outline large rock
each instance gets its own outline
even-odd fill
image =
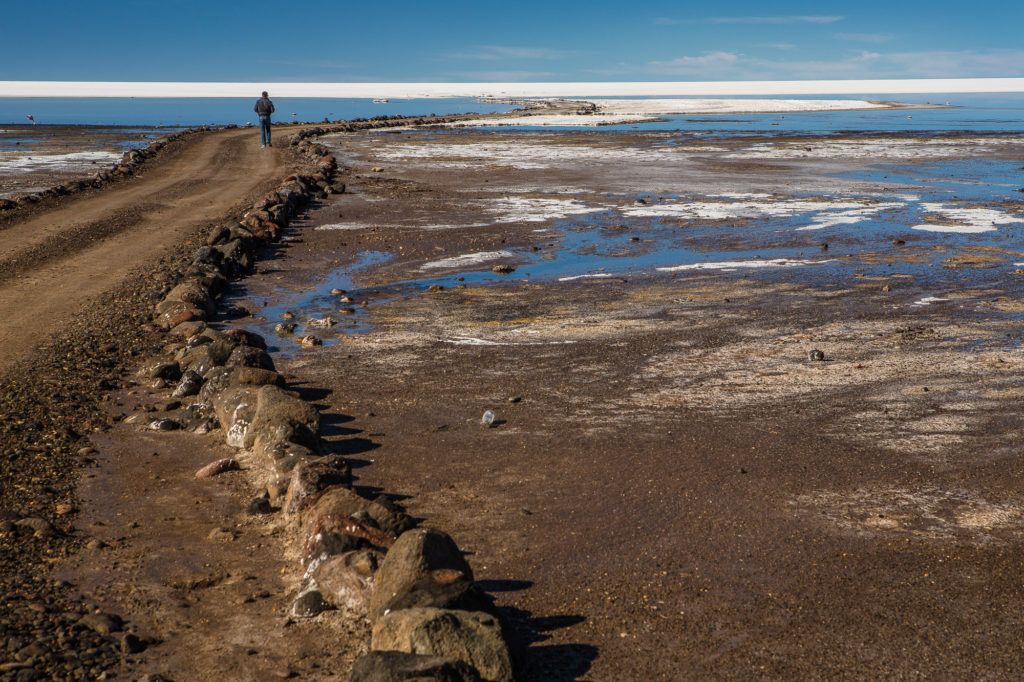
[[[374,624],[371,648],[380,651],[394,651],[451,658],[463,661],[474,667],[484,680],[491,682],[510,682],[514,680],[510,654],[497,618],[487,613],[427,608],[416,608],[389,612]]]
[[[181,414],[180,419],[183,428],[198,433],[206,433],[217,428],[219,424],[215,411],[211,404],[206,402],[197,402],[185,407]]]
[[[449,658],[411,654],[394,651],[374,651],[361,656],[353,665],[348,682],[480,682],[481,678],[475,669],[463,661]]]
[[[246,448],[257,406],[257,390],[252,387],[244,387],[229,388],[215,396],[212,403],[218,420],[225,431],[225,438],[228,445],[238,448]]]
[[[157,316],[155,320],[156,327],[166,331],[186,322],[205,320],[207,316],[205,312],[190,304],[179,301],[163,301],[157,307]]]
[[[234,340],[242,345],[249,346],[263,350],[267,350],[266,340],[260,335],[248,330],[235,328],[224,331],[224,336]]]
[[[393,611],[405,609],[426,607],[472,611],[495,612],[494,604],[490,597],[480,590],[460,572],[452,570],[438,570],[401,591],[386,604],[385,611]]]
[[[227,277],[236,278],[250,271],[253,265],[253,249],[242,240],[234,239],[224,244],[215,247],[222,255],[220,266],[222,271]]]
[[[185,348],[176,355],[182,368],[193,372],[204,378],[208,376],[209,372],[215,368],[217,364],[210,354],[210,344],[202,344]],[[206,397],[211,397],[208,393]]]
[[[270,443],[280,439],[297,443],[314,449],[318,448],[319,413],[312,405],[288,393],[276,386],[270,385],[259,388],[257,406],[251,429],[245,440],[245,447],[252,447],[258,437]]]
[[[291,515],[300,513],[312,504],[322,492],[336,487],[347,486],[351,484],[351,472],[347,468],[339,469],[330,462],[322,462],[313,460],[299,463],[292,471],[287,494],[283,506],[285,513]]]
[[[397,597],[404,595],[416,584],[435,575],[443,577],[444,582],[473,581],[473,571],[450,536],[438,530],[421,528],[407,531],[400,536],[388,552],[377,576],[374,592],[371,599],[369,614],[371,619],[379,618],[388,608],[389,603]]]
[[[356,550],[337,555],[330,555],[317,563],[308,575],[316,584],[323,598],[338,609],[360,617],[366,617],[369,600],[372,590],[374,576],[383,557],[376,550]]]
[[[205,378],[205,383],[199,395],[201,400],[210,400],[218,393],[228,388],[242,386],[259,387],[267,385],[283,386],[284,382],[283,377],[275,372],[255,367],[240,366],[236,367],[214,367],[207,371]]]
[[[208,315],[212,315],[215,311],[215,304],[208,291],[201,282],[194,280],[186,280],[177,285],[164,297],[164,301],[185,303],[201,310]]]
[[[399,507],[381,497],[371,500],[363,497],[349,488],[337,487],[328,490],[318,497],[302,518],[302,528],[308,533],[318,528],[326,528],[346,517],[365,514],[375,527],[396,538],[414,525],[413,519]]]
[[[337,487],[327,490],[318,497],[303,515],[301,525],[305,532],[313,532],[317,529],[327,527],[332,519],[351,516],[365,510],[370,500],[363,497],[353,490],[346,487]]]
[[[238,345],[232,350],[224,365],[230,367],[249,367],[261,369],[273,372],[275,368],[273,361],[266,351],[255,347],[244,345]]]

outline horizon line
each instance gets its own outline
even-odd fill
[[[366,98],[517,97],[538,97],[766,95],[951,94],[1010,93],[1024,92],[1024,78],[957,78],[744,81],[508,82],[339,82],[123,81],[0,81],[0,97],[92,97],[189,98],[258,96],[263,89],[278,97]]]

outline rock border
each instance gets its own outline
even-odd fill
[[[347,618],[368,620],[372,626],[371,650],[355,662],[350,680],[406,679],[411,675],[439,679],[507,682],[516,679],[509,637],[491,598],[475,585],[472,569],[451,537],[442,531],[423,527],[387,496],[364,497],[353,489],[351,467],[344,457],[329,453],[319,435],[320,416],[316,408],[288,389],[259,335],[243,329],[220,331],[209,326],[229,282],[250,273],[262,248],[280,240],[282,230],[314,200],[345,191],[336,158],[316,138],[326,134],[402,126],[428,126],[458,121],[466,115],[439,117],[379,117],[305,129],[293,135],[290,145],[310,171],[288,176],[278,187],[261,198],[237,220],[214,227],[176,283],[155,306],[152,325],[170,337],[169,355],[144,365],[138,372],[157,389],[167,389],[180,417],[153,418],[151,413],[138,413],[125,420],[154,431],[186,429],[200,434],[219,430],[228,446],[244,451],[264,491],[249,503],[248,513],[265,514],[279,509],[298,548],[303,572],[290,616],[307,619],[335,609]],[[240,468],[234,457],[215,460],[195,473],[204,480]]]

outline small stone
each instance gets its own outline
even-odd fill
[[[115,632],[119,632],[123,626],[123,622],[121,618],[113,614],[101,613],[93,613],[82,617],[79,621],[79,624],[92,630],[102,635],[108,635]]]
[[[311,618],[334,608],[324,600],[320,592],[316,590],[308,590],[300,594],[293,604],[291,611],[292,616],[298,618]]]
[[[183,375],[180,381],[171,396],[175,398],[182,398],[197,395],[202,387],[204,381],[203,377],[199,373],[192,370],[187,370]]]
[[[222,527],[218,527],[210,531],[207,536],[207,539],[217,542],[232,542],[238,538],[238,532],[232,529]]]
[[[813,362],[821,362],[825,361],[825,356],[824,352],[818,349],[815,349],[809,352],[809,360]]]
[[[173,431],[181,429],[181,424],[175,420],[167,418],[161,418],[153,421],[149,423],[148,428],[155,431]]]
[[[233,458],[223,458],[210,463],[198,470],[195,474],[196,479],[202,479],[211,478],[230,471],[235,471],[241,469],[238,461]]]
[[[250,501],[247,507],[247,513],[251,515],[263,515],[272,513],[273,509],[270,501],[269,492],[264,491],[264,493]]]
[[[173,381],[180,377],[180,365],[176,362],[161,362],[143,369],[145,374],[148,378],[155,379],[161,379]]]
[[[15,526],[32,530],[35,537],[40,538],[53,537],[56,533],[56,531],[50,522],[45,519],[37,517],[26,517],[13,522]]]
[[[121,649],[124,654],[136,654],[140,653],[146,649],[146,643],[136,635],[132,633],[126,633],[121,639]]]
[[[514,266],[507,264],[499,264],[492,267],[492,272],[499,274],[510,274],[516,270]]]
[[[308,335],[300,338],[299,343],[304,347],[311,348],[313,347],[322,346],[323,342],[320,338],[314,335]]]
[[[338,323],[329,316],[326,316],[322,318],[311,318],[306,321],[306,326],[313,328],[319,328],[324,329],[332,327]]]

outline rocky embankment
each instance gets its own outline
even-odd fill
[[[336,159],[314,138],[325,133],[395,125],[394,120],[343,124],[300,131],[291,143],[311,167],[309,173],[292,175],[237,220],[214,227],[176,283],[155,307],[152,324],[170,339],[165,356],[147,363],[140,371],[145,380],[166,391],[171,410],[155,420],[150,412],[127,417],[141,428],[159,431],[183,429],[216,435],[238,451],[238,457],[213,460],[194,475],[206,479],[239,469],[246,470],[259,491],[248,508],[252,514],[284,514],[304,574],[292,607],[292,618],[367,618],[372,625],[371,650],[354,664],[352,680],[433,679],[456,680],[511,680],[514,676],[509,644],[491,599],[476,586],[471,568],[451,537],[439,530],[421,527],[388,496],[364,497],[354,489],[350,464],[321,440],[319,411],[288,387],[259,335],[240,329],[222,331],[210,326],[228,282],[249,273],[264,247],[279,240],[284,229],[311,202],[345,190]],[[442,123],[444,118],[401,120],[402,125]],[[316,345],[316,337],[306,337],[305,344]]]

